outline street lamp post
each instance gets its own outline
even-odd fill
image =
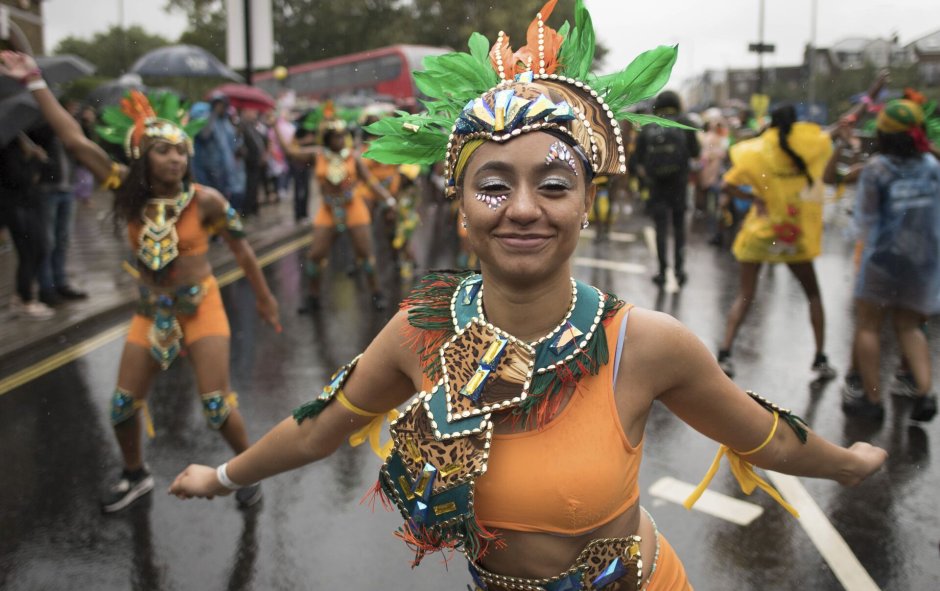
[[[817,20],[818,0],[812,0],[811,9],[811,33],[809,51],[809,69],[808,74],[809,78],[808,87],[808,102],[811,108],[816,101],[816,87],[815,83],[817,64],[817,53],[816,49],[817,43]]]
[[[765,10],[765,0],[761,0],[759,6],[759,39],[757,43],[751,43],[748,48],[750,52],[758,54],[757,86],[755,94],[763,94],[764,78],[763,53],[773,53],[776,45],[764,43],[764,36]]]

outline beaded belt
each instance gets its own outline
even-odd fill
[[[640,536],[635,535],[624,538],[609,538],[593,540],[582,551],[574,565],[564,572],[553,577],[541,579],[532,579],[500,575],[489,572],[474,563],[469,564],[470,572],[478,588],[485,591],[629,591],[640,589],[643,578],[643,565],[640,553]]]
[[[325,204],[329,207],[334,219],[336,230],[338,232],[343,232],[346,228],[346,215],[347,217],[346,207],[352,202],[352,191],[346,191],[340,195],[331,195],[323,197]]]
[[[169,293],[156,292],[146,286],[139,286],[140,297],[136,313],[154,319],[148,335],[152,355],[163,369],[167,369],[180,353],[183,334],[182,329],[176,317],[178,315],[193,315],[214,283],[214,277],[209,276],[199,284],[180,287]]]

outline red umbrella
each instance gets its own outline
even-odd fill
[[[239,109],[250,108],[262,111],[267,111],[275,107],[275,100],[267,93],[259,88],[242,84],[229,83],[220,86],[208,93],[207,98],[211,98],[215,95],[224,95],[229,101],[231,105]]]

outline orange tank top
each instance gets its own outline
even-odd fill
[[[540,430],[493,436],[487,470],[476,482],[473,507],[481,525],[519,531],[574,535],[584,534],[612,520],[636,503],[639,497],[638,476],[642,455],[642,440],[636,447],[632,446],[622,428],[615,402],[613,379],[619,333],[629,311],[626,305],[605,328],[611,360],[597,375],[582,376],[577,389],[561,412]]]
[[[189,256],[208,253],[209,231],[202,225],[196,200],[195,195],[185,206],[176,223],[176,230],[178,238],[178,244],[179,256]],[[132,249],[136,250],[139,246],[140,234],[144,223],[138,220],[128,221],[128,238]]]

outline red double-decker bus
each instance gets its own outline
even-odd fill
[[[411,71],[422,69],[423,57],[442,54],[452,51],[446,48],[416,45],[395,45],[339,57],[314,61],[289,67],[287,79],[280,81],[275,79],[272,71],[258,73],[253,78],[258,86],[275,96],[283,89],[293,90],[298,96],[318,100],[343,96],[352,96],[390,100],[400,105],[413,105],[419,94],[411,75]]]

